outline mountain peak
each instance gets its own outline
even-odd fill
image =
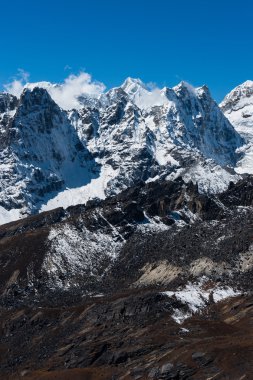
[[[237,87],[253,87],[253,81],[251,80],[247,80],[244,82],[239,86]]]
[[[251,80],[246,80],[246,81],[239,85],[234,88],[231,92],[227,94],[222,103],[227,99],[234,97],[246,97],[252,94],[253,92],[253,81]]]
[[[187,93],[194,95],[196,95],[196,90],[192,85],[185,81],[181,81],[179,84],[173,87],[174,92],[178,94]]]
[[[221,102],[220,106],[224,113],[225,112],[240,109],[241,109],[250,104],[253,104],[253,81],[249,80],[247,80],[233,89],[229,94],[228,93],[222,102]]]
[[[206,96],[204,97],[211,98],[212,98],[209,88],[207,85],[203,85],[203,86],[196,88],[196,94],[201,97]]]
[[[31,112],[31,107],[36,107],[51,103],[54,104],[58,109],[58,107],[51,97],[47,90],[45,88],[39,87],[35,87],[33,88],[25,88],[22,93],[20,97],[20,103],[23,107],[22,106],[23,110],[26,109],[26,112]]]
[[[136,93],[140,88],[145,89],[146,89],[146,87],[144,83],[139,79],[138,78],[134,78],[128,77],[121,86],[121,87],[124,91],[130,95],[132,95]]]
[[[243,155],[241,160],[237,163],[236,170],[239,173],[246,173],[253,174],[252,156],[253,154],[253,133],[252,129],[253,123],[253,81],[248,80],[233,89],[224,99],[220,104],[220,108],[239,134],[245,139],[246,143],[240,151]]]

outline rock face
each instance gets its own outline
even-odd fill
[[[75,130],[69,121],[66,114],[57,106],[44,89],[35,88],[33,91],[25,90],[18,103],[14,116],[9,116],[8,111],[2,115],[0,164],[1,174],[0,188],[1,198],[0,207],[10,220],[19,214],[33,213],[38,208],[39,204],[46,199],[48,195],[58,191],[64,187],[75,187],[89,182],[94,175],[91,170],[95,171],[95,165],[89,153],[80,141]],[[11,102],[9,108],[12,113]]]
[[[174,146],[188,149],[191,147],[199,150],[205,158],[210,158],[221,165],[233,165],[236,161],[236,155],[235,151],[241,143],[240,138],[234,134],[233,128],[224,117],[217,105],[211,96],[207,86],[200,87],[195,89],[183,81],[177,86],[172,89],[166,88],[161,91],[160,96],[164,99],[158,104],[145,104],[146,98],[150,95],[152,99],[152,94],[143,88],[138,81],[135,85],[135,93],[133,91],[130,78],[123,86],[123,87],[135,104],[145,111],[145,119],[149,119],[149,128],[151,126],[156,136],[160,138],[159,144],[165,145],[168,138]],[[156,133],[159,128],[160,136]]]
[[[18,99],[14,96],[10,94],[5,93],[1,93],[0,96],[0,114],[4,114],[9,112],[14,111],[18,104]]]
[[[150,181],[159,178],[172,180],[180,175],[187,181],[191,180],[199,186],[200,191],[216,192],[224,190],[228,186],[230,181],[237,181],[240,177],[232,171],[240,156],[236,150],[243,145],[243,139],[233,128],[212,98],[206,86],[195,89],[182,82],[176,88],[150,91],[140,81],[129,78],[121,87],[110,90],[98,99],[83,97],[79,99],[82,104],[78,110],[64,111],[54,102],[48,93],[51,84],[45,83],[45,89],[34,86],[26,87],[19,100],[8,94],[0,94],[0,167],[1,171],[0,188],[0,219],[2,223],[17,219],[21,216],[51,209],[61,206],[65,207],[85,202],[92,198],[98,197],[102,199],[135,185],[139,180]]]
[[[238,158],[236,149],[242,145],[243,140],[234,130],[211,97],[206,86],[195,90],[184,82],[173,89],[165,88],[155,95],[147,90],[139,80],[134,80],[129,78],[120,88],[111,90],[100,98],[101,106],[95,109],[85,109],[70,115],[78,131],[80,137],[84,142],[88,140],[87,147],[101,164],[103,168],[111,167],[114,172],[105,190],[106,194],[113,194],[135,184],[137,179],[148,180],[156,177],[173,179],[180,174],[187,180],[197,181],[201,189],[216,192],[224,189],[233,178],[230,172],[225,170],[226,166],[233,168]]]
[[[185,285],[190,278],[198,279],[206,275],[215,281],[221,277],[224,284],[249,290],[251,286],[250,277],[252,273],[252,193],[253,183],[251,178],[243,180],[218,196],[208,196],[199,193],[197,186],[190,183],[186,184],[181,178],[174,181],[143,183],[104,201],[90,201],[85,205],[71,207],[66,210],[61,208],[5,225],[0,228],[1,247],[0,262],[2,270],[0,282],[0,291],[4,302],[10,303],[23,302],[27,297],[30,301],[42,298],[49,293],[86,295],[95,293],[102,294],[131,287],[154,286],[158,285],[164,287],[180,282]]]

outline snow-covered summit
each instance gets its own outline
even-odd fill
[[[241,109],[253,104],[253,81],[249,80],[248,80],[243,83],[232,90],[224,99],[221,103],[220,106],[222,108],[223,112],[227,112],[229,114],[236,111],[241,110]]]
[[[109,163],[115,172],[114,177],[110,179],[106,191],[110,193],[133,185],[138,180],[149,180],[163,176],[176,176],[180,174],[197,181],[201,189],[216,191],[223,190],[234,176],[226,170],[226,166],[233,167],[237,159],[236,149],[243,144],[243,140],[224,116],[216,103],[211,97],[209,90],[206,86],[196,89],[184,82],[173,88],[155,89],[151,90],[138,79],[128,78],[121,87],[113,89],[102,95],[104,106],[96,110],[85,108],[77,113],[71,115],[78,131],[80,137],[103,167]]]
[[[127,78],[121,86],[121,87],[128,95],[131,100],[141,109],[145,109],[150,108],[156,106],[160,106],[165,104],[169,102],[168,98],[166,96],[166,89],[160,89],[156,87],[147,86],[139,79]]]
[[[145,89],[147,89],[146,85],[139,79],[138,78],[134,78],[128,77],[121,86],[121,87],[124,91],[130,95],[132,95],[139,91],[140,88]]]
[[[181,91],[185,90],[193,94],[193,96],[196,92],[196,88],[195,88],[187,82],[185,81],[181,81],[178,85],[174,86],[173,89],[176,93]]]
[[[53,83],[46,81],[42,81],[40,82],[36,82],[26,83],[24,87],[24,89],[27,89],[32,90],[37,87],[40,88],[46,89],[49,92],[51,88],[59,87],[62,85],[54,83]]]
[[[220,104],[220,108],[238,133],[245,139],[246,143],[240,150],[243,154],[242,159],[238,163],[236,169],[237,173],[248,173],[253,174],[253,81],[247,79],[247,81],[238,86],[229,93]]]

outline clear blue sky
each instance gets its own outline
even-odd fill
[[[161,86],[173,86],[181,80],[185,80],[196,86],[207,84],[216,100],[221,100],[226,93],[245,80],[253,78],[253,2],[249,0],[235,1],[231,0],[97,0],[14,0],[1,2],[1,36],[0,87],[14,76],[20,67],[30,73],[30,81],[46,80],[55,82],[61,81],[68,75],[83,69],[92,74],[93,78],[103,82],[108,87],[119,85],[127,76],[138,77],[145,82],[154,82]]]

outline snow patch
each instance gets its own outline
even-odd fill
[[[186,182],[192,181],[194,184],[198,183],[198,188],[201,193],[205,193],[211,192],[215,193],[219,193],[225,191],[228,187],[231,182],[237,182],[241,178],[239,174],[238,175],[232,174],[228,171],[220,166],[215,164],[213,160],[206,160],[205,162],[197,164],[189,168],[185,169],[181,168],[178,172],[178,175],[181,175]],[[168,180],[176,178],[176,176],[169,175],[167,178]]]
[[[185,312],[179,309],[175,309],[172,316],[177,323],[182,323],[186,319],[200,311],[213,301],[218,302],[226,298],[238,296],[240,292],[229,287],[228,286],[216,285],[212,287],[206,286],[208,279],[204,277],[197,283],[189,283],[183,288],[177,291],[168,291],[161,293],[167,296],[175,298],[183,304],[186,305],[189,311]]]
[[[90,183],[84,186],[76,188],[67,189],[58,193],[55,197],[51,198],[48,202],[42,205],[39,212],[47,211],[59,207],[67,208],[67,207],[76,205],[81,204],[85,204],[88,200],[96,198],[105,199],[106,195],[105,190],[106,192],[108,182],[112,179],[117,175],[118,171],[113,169],[110,165],[106,165],[102,167],[101,172],[98,178],[91,179]]]
[[[1,206],[0,207],[0,225],[8,223],[25,217],[25,216],[22,209],[15,209],[7,210]]]

